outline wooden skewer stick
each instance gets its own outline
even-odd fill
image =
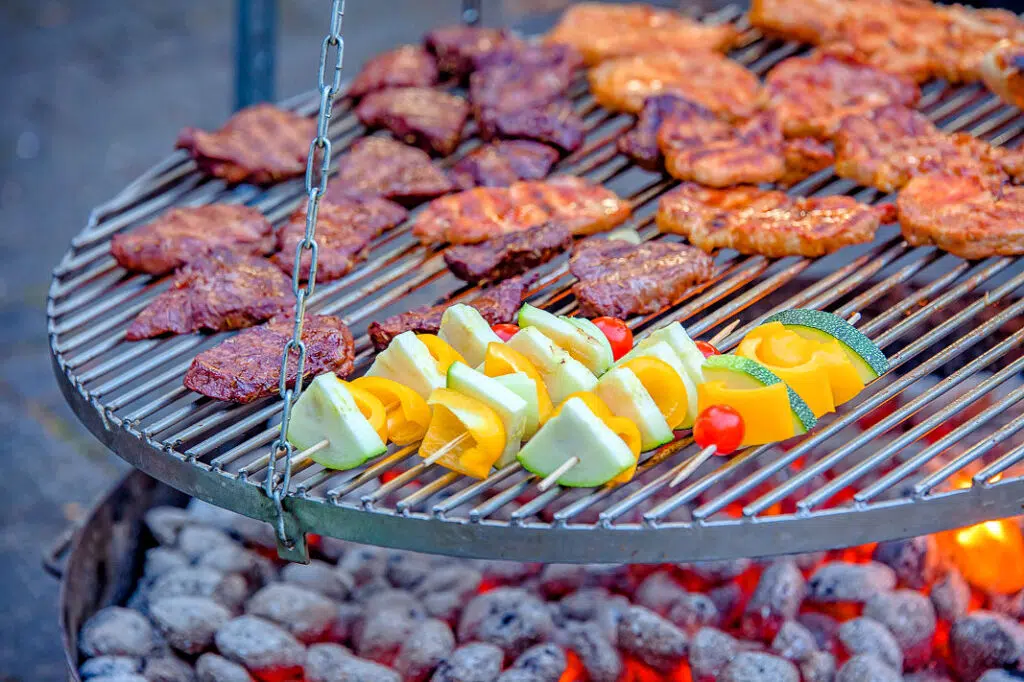
[[[708,343],[715,347],[720,342],[730,335],[738,326],[740,324],[740,320],[736,319],[713,336],[708,342]]]
[[[544,492],[553,486],[560,477],[577,465],[582,460],[577,456],[572,456],[553,471],[540,482],[537,487],[539,492]]]
[[[857,322],[861,319],[861,312],[854,312],[848,319],[847,317],[847,322],[851,325],[855,326]]]
[[[691,458],[677,475],[673,478],[668,487],[675,488],[693,474],[702,464],[715,455],[717,449],[715,445],[709,445]]]
[[[471,438],[469,432],[465,432],[447,443],[429,456],[423,459],[421,463],[424,467],[434,464],[466,440]]]
[[[307,458],[320,451],[330,446],[330,442],[328,439],[324,439],[301,452],[293,458],[293,461]]]

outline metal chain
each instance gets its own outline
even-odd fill
[[[318,86],[320,101],[316,133],[309,150],[305,179],[307,198],[305,236],[296,246],[292,280],[292,288],[295,298],[295,317],[292,337],[284,346],[280,370],[279,390],[284,402],[279,436],[271,447],[264,490],[274,503],[277,515],[276,532],[279,544],[289,550],[295,547],[295,540],[287,536],[282,498],[289,490],[293,449],[287,438],[293,404],[300,397],[307,351],[302,335],[306,304],[314,290],[318,256],[318,247],[315,236],[320,201],[326,190],[331,160],[332,145],[328,135],[334,99],[340,89],[344,47],[341,31],[344,14],[344,0],[333,0],[330,31],[322,42],[318,73]],[[293,388],[287,387],[288,366],[293,352],[297,353],[295,383]],[[306,285],[302,285],[301,270],[302,258],[306,250],[311,254]],[[283,460],[283,471],[278,481],[278,463]],[[333,73],[328,72],[329,63],[333,63]]]

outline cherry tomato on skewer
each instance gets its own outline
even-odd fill
[[[632,332],[626,323],[619,319],[612,317],[599,317],[592,320],[592,323],[600,329],[607,339],[612,349],[614,360],[618,360],[630,351],[633,346],[633,336]]]
[[[500,323],[492,326],[492,331],[504,342],[506,342],[514,336],[520,329],[517,325],[509,323]]]
[[[693,436],[696,443],[702,448],[712,445],[716,446],[716,455],[726,455],[732,453],[739,447],[743,439],[745,427],[742,417],[734,408],[726,405],[711,405],[704,409],[697,417],[693,427]]]
[[[698,350],[707,358],[714,355],[719,355],[722,353],[711,344],[707,342],[698,340],[694,342]]]

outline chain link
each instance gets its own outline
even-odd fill
[[[271,449],[264,489],[273,502],[277,515],[276,531],[278,542],[290,550],[296,543],[287,536],[282,500],[290,486],[292,447],[287,438],[292,406],[301,394],[307,351],[302,335],[306,304],[314,290],[318,256],[318,247],[315,236],[320,201],[326,190],[331,159],[332,145],[328,135],[334,100],[340,89],[344,47],[341,31],[344,14],[344,0],[333,0],[330,30],[322,43],[318,73],[320,104],[315,138],[310,144],[305,179],[307,198],[305,235],[296,248],[292,279],[292,289],[295,296],[295,315],[292,338],[284,345],[280,370],[279,389],[284,402],[280,432]],[[296,354],[296,380],[293,388],[287,386],[288,367],[293,353]],[[305,250],[309,252],[310,260],[306,283],[302,284],[302,261]],[[278,463],[283,459],[283,470],[278,477]],[[334,64],[333,73],[328,73],[328,66]]]

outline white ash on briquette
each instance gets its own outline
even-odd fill
[[[997,596],[970,586],[957,569],[945,561],[934,538],[914,538],[853,549],[776,558],[658,566],[546,565],[464,560],[376,548],[327,539],[313,543],[316,559],[308,566],[281,563],[275,556],[272,532],[264,525],[194,501],[187,510],[155,507],[146,517],[152,545],[145,553],[144,573],[126,606],[107,607],[88,620],[79,634],[80,676],[89,682],[671,682],[1003,682],[1024,679],[1024,628],[1019,619],[1024,593]]]

